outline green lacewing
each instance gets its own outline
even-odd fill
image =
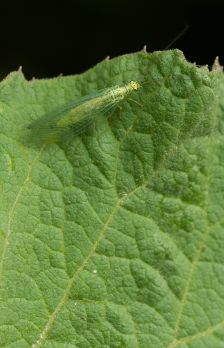
[[[141,86],[137,81],[130,81],[129,83],[122,85],[104,89],[76,100],[72,101],[58,109],[53,111],[37,120],[33,121],[28,127],[33,133],[37,134],[39,140],[49,142],[55,142],[67,129],[72,129],[73,134],[80,134],[87,129],[90,124],[93,123],[99,113],[106,114],[117,106],[117,104],[133,91],[137,91]]]

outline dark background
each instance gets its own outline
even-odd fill
[[[183,36],[170,47],[183,50],[187,59],[200,65],[207,64],[212,65],[214,59],[218,54],[221,63],[224,63],[223,50],[224,0],[205,1],[197,0],[169,0],[165,1],[159,0],[79,0],[54,2],[48,1],[43,2],[23,1],[9,1],[0,3],[0,79],[13,70],[17,70],[21,64],[25,75],[28,79],[34,77],[53,77],[59,75],[77,74],[91,67],[108,55],[112,57],[126,53],[138,51],[146,44],[148,51],[162,50],[182,31],[186,24],[190,26]]]

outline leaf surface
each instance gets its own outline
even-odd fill
[[[223,102],[224,90],[222,73],[217,70],[209,72],[207,68],[199,68],[187,62],[179,50],[149,54],[141,53],[127,55],[103,62],[80,76],[26,82],[21,72],[12,73],[0,85],[0,290],[0,346],[9,348],[76,348],[114,347],[141,348],[220,348],[224,346],[224,230],[224,182]],[[79,136],[70,135],[57,143],[36,146],[24,133],[32,121],[70,101],[106,87],[126,83],[131,80],[143,81],[141,90],[132,97],[139,103],[124,100],[109,118],[99,117],[94,126]]]

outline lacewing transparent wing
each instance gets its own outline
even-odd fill
[[[110,110],[114,108],[117,104],[129,94],[134,91],[136,91],[140,88],[140,84],[136,81],[132,81],[122,86],[114,86],[83,97],[77,100],[73,101],[50,113],[31,123],[27,128],[32,131],[32,133],[37,135],[38,139],[42,142],[53,142],[58,140],[67,129],[72,129],[73,134],[80,134],[86,130],[99,114],[108,114]]]

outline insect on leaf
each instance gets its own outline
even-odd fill
[[[32,132],[38,136],[38,140],[50,142],[56,141],[66,133],[69,129],[72,130],[73,135],[78,135],[85,131],[94,121],[98,115],[108,116],[113,109],[115,109],[119,102],[132,92],[138,90],[140,86],[137,81],[133,81],[121,86],[116,86],[95,92],[93,94],[85,96],[69,103],[31,123],[28,127]]]

